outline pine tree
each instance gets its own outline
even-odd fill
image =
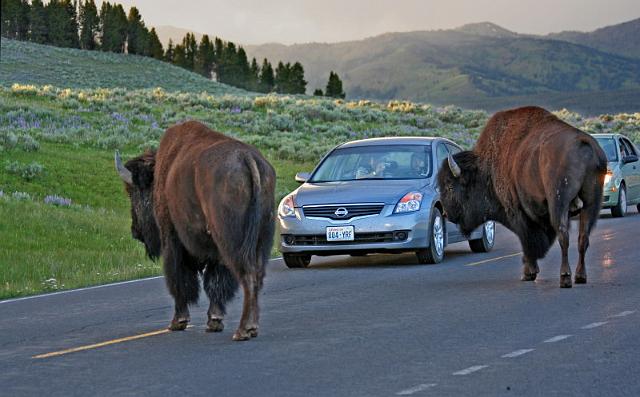
[[[218,62],[219,69],[218,74],[218,81],[229,85],[238,86],[238,80],[237,56],[237,52],[235,44],[231,42],[227,42],[224,47],[222,54]]]
[[[188,68],[188,64],[187,60],[185,47],[181,44],[179,44],[175,46],[174,51],[174,64],[181,67],[186,69]]]
[[[331,71],[330,73],[328,82],[325,91],[325,96],[329,97],[338,98],[345,98],[346,94],[343,90],[343,86],[338,74]]]
[[[216,37],[214,41],[214,48],[215,46],[214,55],[214,65],[213,70],[215,74],[215,81],[222,82],[220,76],[224,74],[224,69],[223,60],[225,53],[225,44],[220,38]]]
[[[27,40],[29,37],[29,23],[30,5],[27,0],[21,0],[19,2],[17,18],[16,25],[17,30],[16,33],[16,38],[19,40]]]
[[[215,58],[215,54],[214,43],[209,39],[208,35],[203,35],[197,50],[195,62],[195,67],[194,71],[210,79],[212,74]]]
[[[158,60],[162,60],[164,56],[164,50],[161,42],[154,27],[149,33],[149,37],[148,46],[149,53],[148,55]]]
[[[127,52],[131,54],[146,55],[149,53],[148,46],[148,31],[143,21],[139,11],[136,7],[130,7],[129,14],[127,20]]]
[[[1,19],[2,17],[1,28],[2,36],[14,39],[25,40],[28,38],[29,24],[29,18],[30,8],[29,3],[25,0],[2,0]]]
[[[103,2],[100,11],[101,31],[101,50],[119,53],[124,52],[127,36],[127,17],[123,7],[119,4],[112,5],[108,2]]]
[[[66,47],[66,22],[67,24],[65,6],[63,2],[65,0],[51,0],[45,7],[47,19],[48,43],[55,46]]]
[[[193,71],[195,67],[195,61],[198,48],[197,42],[193,33],[187,33],[182,40],[181,49],[180,60],[176,59],[176,63],[180,66],[186,69]],[[176,45],[176,58],[177,58],[178,47]],[[184,55],[184,58],[181,57]]]
[[[97,40],[97,36],[100,26],[100,22],[96,5],[94,0],[86,0],[84,3],[80,0],[79,7],[80,42],[81,49],[93,50],[98,47]]]
[[[324,96],[322,89],[315,89],[313,93],[314,96]]]
[[[289,77],[289,81],[290,93],[295,94],[305,94],[307,82],[304,79],[304,69],[300,62],[295,62],[291,68]]]
[[[271,63],[265,58],[263,61],[261,69],[260,77],[259,92],[267,93],[271,92],[274,88],[275,83],[274,72]]]
[[[245,50],[241,47],[239,47],[235,61],[236,61],[237,78],[237,82],[236,86],[247,89],[250,89],[251,80],[250,71],[250,67],[247,56]]]
[[[251,91],[258,92],[259,88],[260,70],[256,59],[255,56],[252,60],[249,70],[249,88]]]
[[[167,49],[164,55],[164,59],[165,61],[170,63],[175,64],[175,54],[174,47],[172,39],[169,39]]]
[[[31,6],[29,20],[30,18],[30,41],[38,43],[43,44],[48,42],[47,17],[44,6],[42,0],[33,0]]]
[[[285,93],[289,93],[289,76],[291,67],[290,63],[284,64],[280,61],[277,66],[275,72],[275,88],[276,92],[283,94]]]

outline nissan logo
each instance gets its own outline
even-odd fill
[[[348,214],[349,213],[347,209],[343,207],[339,207],[334,213],[337,217],[346,217]]]

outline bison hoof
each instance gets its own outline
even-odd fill
[[[576,275],[574,280],[575,284],[585,284],[587,283],[587,279],[586,275],[581,276],[577,275]]]
[[[180,321],[172,320],[168,328],[171,331],[182,331],[186,329],[188,325],[189,320],[184,320]]]
[[[237,330],[234,334],[232,338],[235,341],[244,341],[249,340],[251,336],[250,335],[247,331],[243,330]]]
[[[521,278],[521,281],[535,281],[537,277],[537,273],[524,273]]]
[[[566,275],[561,275],[560,280],[560,288],[571,288],[572,286],[571,274],[564,274]]]
[[[206,332],[222,332],[224,328],[224,323],[223,325],[222,319],[209,319],[207,323],[207,327]]]

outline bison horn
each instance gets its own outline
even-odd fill
[[[131,185],[133,184],[131,171],[124,167],[118,151],[116,149],[115,156],[115,166],[116,170],[123,181],[128,184]]]
[[[459,166],[451,155],[450,153],[448,156],[448,164],[451,171],[454,177],[457,178],[461,175],[461,170]]]

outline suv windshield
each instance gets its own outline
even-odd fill
[[[375,179],[395,180],[400,179],[419,179],[428,177],[432,174],[431,155],[431,145],[376,145],[336,149],[323,161],[311,178],[310,182],[328,182],[358,180]]]
[[[602,148],[606,155],[608,161],[617,161],[618,157],[615,142],[612,137],[596,137],[597,141]]]

